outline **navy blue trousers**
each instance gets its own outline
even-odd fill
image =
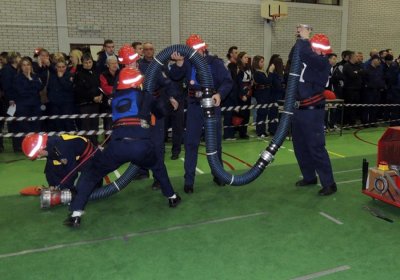
[[[324,121],[325,109],[303,110],[295,109],[292,121],[292,132],[294,151],[302,174],[305,181],[312,181],[316,176],[318,174],[322,187],[330,187],[334,182],[331,164],[329,156],[325,147]]]
[[[77,187],[77,194],[72,201],[70,207],[70,211],[84,210],[90,196],[100,178],[115,170],[123,164],[127,162],[148,168],[152,168],[156,162],[156,156],[154,150],[154,145],[150,139],[124,140],[114,139],[112,138],[105,149],[100,153],[96,155],[89,170],[82,172],[78,180]],[[166,170],[153,168],[155,178],[160,181],[161,185],[165,187],[162,190],[164,196],[169,197],[173,195],[174,191],[170,183]]]
[[[197,163],[198,155],[198,149],[203,131],[204,121],[203,109],[201,107],[199,102],[190,102],[189,100],[187,109],[186,132],[184,143],[185,149],[185,160],[184,165],[185,173],[184,177],[185,181],[185,185],[193,185],[194,183]],[[215,111],[217,123],[217,141],[218,155],[221,161],[221,150],[222,152],[221,143],[221,111],[220,107],[215,107]]]

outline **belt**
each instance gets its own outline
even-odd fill
[[[141,126],[141,124],[142,120],[139,118],[122,118],[113,123],[113,128],[121,126]]]
[[[256,90],[260,90],[268,88],[271,88],[271,85],[255,85],[254,88]]]
[[[306,99],[300,101],[300,106],[306,106],[317,103],[325,98],[323,94],[321,93],[322,94],[318,94]]]
[[[303,106],[299,106],[298,109],[301,110],[308,110],[321,109],[325,108],[325,105],[323,104],[318,104],[320,105]]]
[[[202,91],[188,90],[188,94],[190,97],[201,98],[202,96]]]
[[[126,137],[121,137],[123,138],[118,138],[115,140],[119,141],[123,140],[132,141],[143,139],[144,138],[140,138]]]

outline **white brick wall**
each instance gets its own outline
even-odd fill
[[[289,7],[288,12],[288,17],[279,20],[272,29],[272,53],[279,53],[285,61],[287,58],[291,48],[295,42],[296,25],[300,23],[311,24],[314,28],[313,33],[323,33],[328,36],[334,52],[340,53],[341,29],[341,22],[342,12],[336,10],[314,9],[311,7],[314,5],[310,5],[310,8]]]
[[[160,50],[162,45],[164,47],[170,44],[170,39],[171,35],[170,28],[170,0],[149,0],[145,1],[135,0],[119,0],[107,1],[103,0],[99,1],[91,0],[68,0],[67,2],[69,33],[69,37],[82,38],[98,38],[111,39],[115,42],[117,50],[123,43],[131,43],[134,41],[152,41],[156,48]],[[100,31],[80,31],[78,27],[95,26]]]
[[[20,51],[22,55],[27,55],[32,56],[36,47],[43,47],[51,51],[58,50],[58,43],[56,23],[55,0],[8,0],[1,2],[1,11],[0,24],[1,28],[0,37],[0,51]]]
[[[181,1],[180,30],[181,42],[184,43],[186,39],[190,34],[195,33],[199,34],[207,43],[211,52],[225,59],[225,56],[230,46],[234,45],[238,46],[239,51],[245,51],[251,55],[263,54],[263,40],[264,42],[263,20],[260,16],[260,5],[250,4],[220,3],[212,3],[208,1]]]
[[[68,36],[74,38],[95,38],[114,39],[117,49],[124,43],[130,43],[137,40],[153,42],[159,51],[170,44],[171,39],[170,20],[171,9],[170,0],[149,0],[145,1],[133,0],[67,0]],[[192,33],[199,33],[208,43],[211,51],[224,59],[230,45],[235,45],[252,55],[264,53],[264,21],[260,16],[260,6],[258,1],[216,0],[180,0],[180,42],[184,43],[186,38]],[[0,51],[18,50],[24,55],[32,55],[35,47],[44,47],[53,52],[58,50],[58,44],[55,0],[3,0],[0,21]],[[347,48],[364,52],[367,57],[371,48],[392,48],[396,55],[400,52],[399,41],[400,22],[396,20],[400,4],[399,0],[386,0],[378,3],[372,0],[350,0],[349,5],[349,17],[347,31]],[[341,37],[342,11],[321,6],[289,4],[289,16],[279,21],[272,30],[272,53],[280,53],[285,60],[295,40],[294,34],[296,23],[311,23],[315,28],[315,32],[322,32],[327,34],[331,40],[334,51],[340,54]],[[78,30],[86,27],[95,27],[95,31]]]
[[[396,57],[400,52],[400,22],[398,19],[398,13],[400,10],[400,1],[396,0],[375,1],[371,0],[351,0],[349,4],[348,40],[348,48],[357,51],[362,51],[364,54],[364,58],[368,58],[370,50],[373,48],[377,48],[378,50],[392,48]]]

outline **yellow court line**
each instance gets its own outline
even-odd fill
[[[327,151],[328,153],[342,158],[346,158],[346,156],[339,154],[329,151]]]

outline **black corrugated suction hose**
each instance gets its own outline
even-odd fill
[[[149,66],[145,74],[144,88],[145,94],[151,94],[155,90],[158,72],[163,68],[163,64],[170,60],[171,54],[176,51],[187,57],[195,66],[199,73],[199,80],[203,88],[211,90],[213,87],[213,82],[211,74],[207,64],[201,56],[193,49],[185,45],[173,45],[160,52]],[[130,164],[125,172],[117,180],[94,191],[90,196],[90,200],[95,200],[108,197],[118,192],[127,186],[131,182],[138,172],[140,168],[132,164]]]
[[[273,160],[275,155],[285,139],[290,125],[290,120],[293,113],[295,102],[295,97],[298,85],[301,67],[298,47],[296,43],[293,51],[292,62],[289,75],[284,107],[279,125],[276,134],[267,148],[261,153],[260,157],[252,168],[243,174],[239,175],[233,175],[225,171],[218,157],[217,148],[217,136],[216,129],[217,123],[211,98],[213,94],[214,85],[210,70],[204,58],[193,49],[185,45],[173,45],[160,52],[150,64],[146,72],[144,84],[144,90],[146,94],[151,94],[155,89],[157,76],[164,66],[169,60],[173,52],[178,52],[192,63],[197,70],[199,81],[203,89],[202,105],[205,117],[205,132],[207,159],[214,175],[227,184],[238,186],[247,184],[256,179]],[[118,180],[93,192],[89,199],[93,200],[108,197],[126,187],[138,172],[139,168],[131,164]]]
[[[295,97],[298,86],[299,79],[301,68],[301,62],[299,56],[299,50],[297,44],[296,44],[293,51],[292,62],[290,70],[286,92],[284,107],[277,131],[269,146],[263,151],[254,166],[249,170],[243,174],[239,175],[233,175],[225,171],[218,158],[217,152],[216,129],[216,123],[215,119],[209,117],[205,119],[206,142],[206,147],[207,155],[213,174],[225,183],[236,186],[244,185],[256,179],[273,160],[275,155],[285,139],[289,128],[292,114],[295,107]]]

